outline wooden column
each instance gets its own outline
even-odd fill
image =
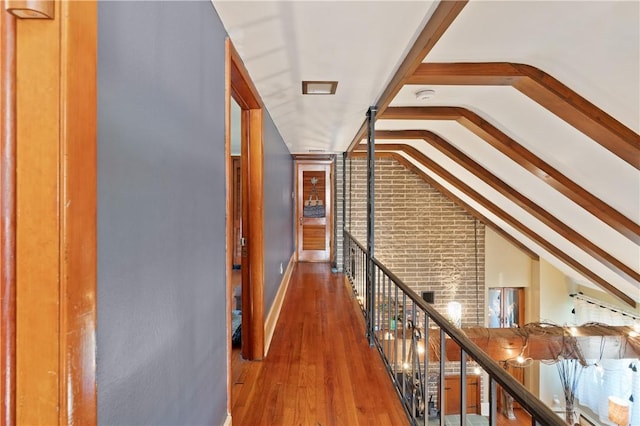
[[[53,20],[19,20],[17,24],[17,342],[17,424],[96,424],[95,346],[96,284],[96,92],[97,14],[95,1],[61,1],[55,3]]]

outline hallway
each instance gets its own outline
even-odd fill
[[[341,274],[332,274],[329,264],[298,263],[294,270],[268,355],[265,360],[258,362],[238,361],[234,369],[232,420],[234,425],[398,425],[408,424],[406,416],[377,351],[369,347],[364,334],[364,320]]]

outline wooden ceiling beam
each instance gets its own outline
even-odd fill
[[[550,253],[578,272],[589,279],[609,293],[623,301],[634,308],[636,307],[636,303],[634,299],[564,252],[522,223],[507,213],[498,206],[484,197],[468,185],[415,148],[407,145],[400,145],[401,151],[422,165],[438,175],[443,179],[476,202],[542,247]],[[384,145],[377,147],[376,151],[383,149]]]
[[[390,107],[383,113],[378,115],[378,119],[413,120],[454,120],[466,128],[543,181],[582,207],[590,213],[635,243],[640,245],[640,226],[574,182],[559,171],[538,157],[477,114],[467,109],[458,107]]]
[[[435,188],[444,195],[469,214],[489,227],[519,249],[533,260],[539,260],[539,256],[525,245],[501,228],[491,220],[458,197],[415,165],[399,153],[388,151],[378,152],[375,153],[377,158],[390,158],[396,160],[406,168],[414,173],[424,181]],[[358,150],[358,148],[352,152],[352,158],[366,158],[366,153]]]
[[[561,352],[565,358],[576,358],[579,354],[585,359],[634,359],[640,357],[640,339],[629,336],[630,327],[624,326],[610,326],[605,329],[601,326],[583,326],[575,328],[577,336],[575,337],[567,333],[563,334],[531,334],[527,337],[523,335],[522,328],[464,328],[463,330],[467,336],[492,358],[499,361],[514,360],[522,352],[523,357],[535,360],[555,360]],[[454,340],[446,339],[446,355],[448,361],[460,361],[460,348]],[[433,336],[430,340],[431,345],[439,348],[439,337]],[[563,327],[551,327],[557,330]]]
[[[570,242],[593,257],[626,280],[630,280],[640,284],[640,274],[601,248],[541,207],[489,171],[435,133],[423,130],[413,130],[411,131],[376,131],[375,136],[376,140],[383,139],[399,139],[418,140],[429,144],[488,185],[515,204],[532,215],[541,222]],[[390,150],[400,150],[398,142],[391,144],[376,144],[377,148],[383,147]]]
[[[635,168],[640,170],[640,136],[633,131],[552,76],[535,67],[523,64],[499,62],[497,63],[422,63],[407,80],[407,84],[434,85],[500,85],[513,87],[565,121]]]
[[[375,103],[378,109],[378,114],[384,111],[404,85],[409,77],[413,75],[424,59],[469,1],[467,0],[441,0],[433,14],[426,24],[413,45],[396,71],[390,82]],[[346,151],[350,153],[362,138],[366,136],[367,122],[365,119]]]

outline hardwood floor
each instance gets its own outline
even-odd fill
[[[294,271],[268,355],[264,361],[246,361],[241,358],[240,349],[234,349],[232,356],[232,413],[233,425],[312,425],[316,426],[339,425],[407,425],[408,421],[376,349],[369,347],[364,334],[364,320],[349,288],[345,285],[341,274],[332,274],[329,264],[298,263]],[[531,418],[524,410],[515,409],[516,420],[498,414],[497,426],[522,426],[531,424]]]
[[[263,361],[248,362],[238,359],[234,364],[232,399],[232,417],[234,425],[405,425],[408,421],[377,351],[369,347],[364,335],[364,323],[363,318],[341,274],[332,274],[329,264],[298,263],[295,268],[268,355]]]

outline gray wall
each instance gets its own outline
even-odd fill
[[[294,223],[294,201],[291,196],[294,184],[294,168],[292,158],[270,116],[265,112],[263,129],[264,153],[264,235],[265,247],[264,251],[265,271],[265,286],[264,290],[265,308],[265,315],[269,312],[278,289],[282,276],[279,269],[281,262],[285,270],[295,248],[292,223]]]
[[[224,41],[226,35],[211,2],[117,2],[99,2],[98,95],[98,320],[97,343],[98,421],[106,425],[191,425],[222,424],[226,416],[226,355],[225,276]],[[265,122],[268,134],[265,138],[265,223],[267,242],[266,293],[270,295],[276,287],[277,260],[291,255],[293,240],[290,232],[280,231],[284,215],[291,222],[291,204],[271,194],[291,188],[291,160],[287,164],[284,146],[269,119]]]

